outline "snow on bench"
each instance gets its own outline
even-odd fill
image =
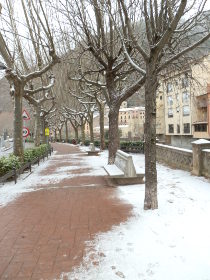
[[[118,184],[130,184],[143,183],[144,173],[143,175],[137,166],[136,168],[133,162],[132,156],[120,150],[117,150],[115,161],[115,164],[111,165],[110,165],[103,166],[109,177],[113,181]]]
[[[97,156],[99,152],[99,149],[96,150],[94,144],[95,143],[90,143],[90,147],[89,145],[90,150],[88,151],[88,155],[91,156]]]

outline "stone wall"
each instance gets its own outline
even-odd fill
[[[193,154],[191,150],[184,149],[166,145],[161,144],[157,144],[156,147],[156,151],[157,161],[168,165],[174,168],[182,169],[185,170],[190,171],[192,170],[193,162]]]
[[[203,150],[202,151],[202,175],[207,176],[205,177],[210,177],[210,149],[205,149]]]

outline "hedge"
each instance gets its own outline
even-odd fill
[[[1,157],[0,160],[0,177],[4,175],[15,168],[16,169],[20,168],[21,167],[21,163],[19,158],[16,156],[12,154],[10,154],[9,157]],[[44,144],[38,147],[27,149],[24,152],[24,162],[27,162],[32,160],[36,158],[41,156],[46,153],[48,149],[48,145]]]
[[[24,162],[27,162],[41,156],[45,153],[46,153],[47,149],[48,149],[48,145],[47,144],[43,144],[38,147],[26,149],[24,152]]]
[[[17,157],[12,154],[8,157],[1,157],[0,160],[0,177],[4,175],[15,168],[17,169],[20,168],[21,164],[18,157]]]

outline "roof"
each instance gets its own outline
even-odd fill
[[[145,107],[141,106],[143,107],[134,107],[126,108],[122,108],[119,110],[120,112],[133,111],[145,111]]]

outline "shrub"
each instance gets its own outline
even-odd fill
[[[134,141],[136,142],[128,141],[121,141],[120,143],[120,147],[122,150],[125,149],[139,148],[143,148],[144,144],[142,141]]]
[[[85,140],[84,144],[85,146],[89,146],[90,144],[90,140]]]
[[[38,157],[40,157],[44,154],[45,154],[48,148],[48,145],[47,144],[43,144],[38,147],[27,149],[24,151],[24,162],[27,162],[34,159]]]
[[[1,157],[0,160],[0,176],[3,176],[4,175],[15,168],[17,169],[20,168],[21,164],[19,158],[15,156],[12,154],[7,158],[5,157]]]
[[[100,141],[99,140],[95,140],[94,143],[95,147],[100,147]]]
[[[7,158],[8,157],[1,157],[0,160],[0,177],[4,175],[13,169],[17,169],[21,167],[21,164],[20,159],[12,154]],[[24,162],[27,162],[32,160],[38,157],[40,157],[46,153],[49,147],[47,144],[43,144],[38,147],[27,149],[24,152]]]

